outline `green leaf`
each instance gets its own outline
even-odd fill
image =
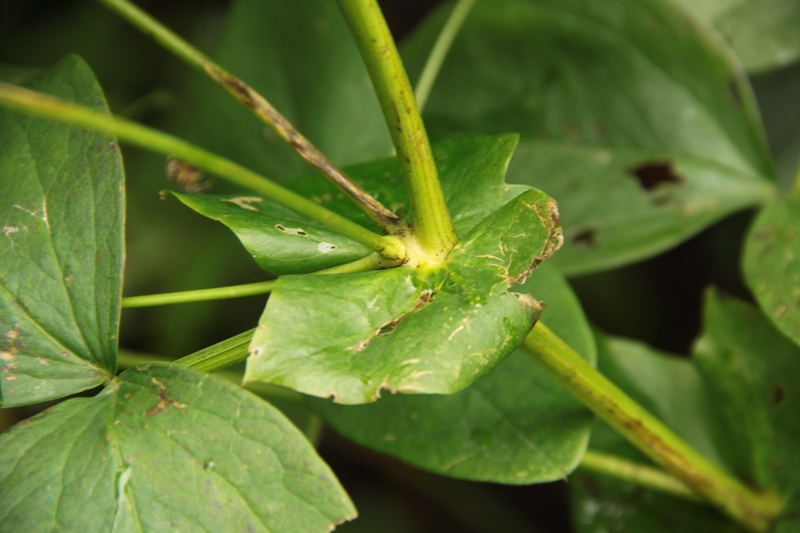
[[[797,443],[800,436],[800,361],[800,348],[779,333],[756,308],[732,299],[725,299],[712,291],[707,298],[704,316],[705,328],[694,349],[694,357],[701,375],[714,398],[716,421],[711,427],[718,448],[735,475],[759,487],[774,489],[794,500],[786,514],[795,511],[795,528],[800,524],[796,514],[800,509],[800,480],[796,474],[800,469],[800,456],[797,452]]]
[[[800,300],[800,197],[796,196],[775,202],[762,209],[747,236],[743,260],[743,268],[745,279],[767,317],[787,336],[800,345],[800,315],[797,311]]]
[[[64,530],[69,531],[218,531],[327,532],[334,525],[355,516],[354,508],[337,481],[300,432],[273,407],[234,385],[196,371],[163,363],[130,368],[97,397],[70,399],[0,436],[0,529],[22,531]]]
[[[416,466],[451,477],[511,484],[530,484],[565,478],[578,464],[587,443],[592,419],[591,413],[522,353],[515,352],[493,371],[459,393],[451,395],[390,395],[370,405],[346,406],[308,397],[310,404],[321,417],[343,436],[365,446],[399,458]],[[578,302],[563,277],[545,262],[519,290],[543,299],[547,304],[543,315],[549,326],[592,363],[595,358],[594,340]]]
[[[9,112],[0,112],[0,212],[4,232],[0,241],[0,386],[5,407],[60,398],[101,384],[115,373],[123,262],[124,176],[119,150],[113,138]],[[28,87],[108,112],[101,90],[89,68],[78,56],[69,56],[52,68],[29,81]]]
[[[731,212],[773,198],[775,175],[761,132],[754,100],[740,69],[712,31],[696,24],[683,11],[660,0],[614,0],[600,4],[586,0],[501,0],[477,4],[455,41],[432,92],[424,115],[433,139],[476,133],[520,132],[523,139],[508,172],[508,180],[537,186],[558,200],[565,233],[565,247],[553,260],[563,272],[573,275],[610,268],[648,257],[675,245]],[[414,47],[427,45],[426,28],[408,42],[407,58],[423,57]]]
[[[800,58],[800,3],[794,0],[677,0],[684,7],[705,22],[711,25],[725,37],[748,71],[760,71],[786,65]]]
[[[401,267],[384,271],[332,276],[288,276],[279,278],[251,343],[245,380],[271,382],[347,404],[375,401],[383,390],[413,393],[455,393],[490,371],[517,347],[540,313],[540,306],[532,297],[508,292],[510,287],[523,281],[533,268],[553,251],[561,238],[554,201],[542,193],[531,189],[497,210],[472,229],[451,252],[446,262],[438,267]]]
[[[263,95],[324,153],[340,166],[390,154],[392,146],[379,104],[362,59],[336,4],[327,0],[297,0],[290,2],[266,2],[259,0],[238,0],[232,7],[214,58],[224,67]],[[309,167],[267,127],[212,82],[192,76],[187,82],[187,101],[183,107],[182,130],[186,138],[275,179],[283,179],[309,172]]]
[[[316,222],[301,216],[291,210],[260,196],[222,195],[191,195],[172,192],[179,200],[202,215],[221,222],[231,229],[262,268],[275,274],[292,274],[312,272],[356,260],[370,254],[372,250]]]
[[[648,410],[657,416],[706,457],[719,464],[719,454],[714,445],[710,427],[713,423],[712,403],[700,374],[690,360],[659,352],[639,342],[602,335],[597,333],[599,368],[606,376]],[[633,533],[661,533],[691,531],[740,532],[740,528],[709,506],[657,492],[631,483],[613,479],[584,470],[580,470],[569,479],[573,502],[574,523],[578,532],[623,531]],[[650,461],[614,431],[598,420],[592,431],[590,448],[624,457],[647,465]]]

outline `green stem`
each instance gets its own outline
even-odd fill
[[[227,299],[266,294],[273,290],[277,280],[271,280],[264,282],[217,288],[128,297],[122,298],[122,308],[136,308]],[[397,266],[397,262],[387,260],[380,255],[375,253],[355,261],[315,272],[311,274],[335,274],[360,272]]]
[[[432,261],[442,261],[458,239],[447,209],[429,141],[406,73],[391,35],[376,0],[337,0],[355,38],[368,70],[383,110],[398,156],[398,160],[409,193],[415,231],[422,252],[430,256]]]
[[[673,432],[639,405],[591,366],[540,321],[525,339],[520,348],[608,424],[659,465],[733,518],[753,531],[759,532],[766,531],[780,509],[782,503],[773,495],[754,492],[715,466],[700,455]]]
[[[676,478],[659,469],[612,455],[591,450],[587,450],[579,466],[580,468],[626,481],[671,495],[695,501],[701,500],[693,490]]]
[[[416,86],[415,93],[417,104],[420,110],[424,109],[433,86],[455,38],[477,0],[459,0],[451,12],[434,45],[427,60]]]
[[[255,328],[242,333],[177,360],[174,363],[178,365],[204,372],[213,372],[216,370],[227,367],[246,360],[249,355],[248,347],[255,331]]]
[[[149,295],[128,297],[122,298],[122,308],[135,308],[168,305],[193,302],[209,301],[244,297],[269,293],[273,290],[276,280],[225,287]]]
[[[206,74],[219,84],[274,131],[285,142],[310,164],[333,183],[382,229],[388,233],[403,234],[408,230],[406,223],[356,184],[338,167],[334,164],[305,137],[279,112],[261,95],[245,83],[226,71],[194,47],[140,9],[126,0],[99,0],[188,64]]]
[[[0,105],[26,113],[112,135],[131,144],[162,154],[175,156],[197,167],[219,176],[231,182],[259,193],[303,215],[320,222],[345,235],[390,257],[404,257],[406,252],[398,238],[378,235],[359,225],[250,170],[224,158],[170,135],[122,118],[111,116],[77,104],[0,82]]]

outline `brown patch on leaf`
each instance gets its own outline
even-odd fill
[[[779,405],[784,401],[785,397],[785,391],[783,387],[777,384],[773,389],[773,394],[772,401],[773,405],[777,407]]]
[[[644,163],[627,171],[638,180],[642,188],[646,191],[651,191],[665,184],[673,183],[680,184],[686,180],[673,171],[671,162],[665,161],[656,161]]]
[[[160,381],[152,377],[150,381],[159,387],[156,392],[159,398],[158,403],[154,406],[146,411],[146,415],[151,417],[167,409],[167,407],[171,405],[179,409],[185,408],[186,404],[179,403],[168,397],[168,390]]]
[[[168,156],[166,164],[166,172],[169,180],[179,186],[184,192],[192,194],[206,192],[211,188],[212,184],[210,180],[203,179],[203,172],[196,167],[184,161],[173,156]]]
[[[570,239],[573,245],[580,248],[594,248],[597,244],[597,231],[591,228],[587,228],[576,233]]]

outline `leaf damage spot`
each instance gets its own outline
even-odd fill
[[[263,202],[263,198],[252,196],[254,197],[236,197],[228,199],[221,199],[222,202],[232,203],[243,209],[251,211],[258,211],[258,209],[250,204],[255,203]]]
[[[681,184],[685,182],[684,178],[674,172],[671,162],[667,161],[654,161],[647,162],[628,170],[628,173],[635,177],[638,181],[641,187],[646,191],[652,191],[666,184]]]
[[[785,391],[783,387],[777,384],[773,389],[773,394],[772,401],[773,405],[777,407],[779,405],[784,401],[785,397]]]
[[[325,242],[320,242],[317,247],[318,251],[323,254],[325,254],[330,252],[336,249],[336,246],[333,244]]]
[[[588,228],[577,232],[571,237],[571,241],[576,247],[583,248],[593,248],[597,246],[597,230],[590,228]]]
[[[166,172],[169,180],[179,186],[184,192],[193,194],[207,192],[211,187],[213,183],[209,180],[203,179],[203,173],[196,167],[184,161],[173,156],[168,156],[166,164]]]
[[[301,228],[290,228],[286,227],[281,224],[275,224],[275,228],[282,232],[289,234],[294,235],[305,237],[309,235],[307,232]]]
[[[164,384],[155,378],[151,378],[150,381],[159,387],[156,392],[159,398],[159,400],[157,404],[146,411],[146,415],[151,417],[167,409],[170,405],[183,410],[187,405],[176,401],[168,397],[168,391]]]

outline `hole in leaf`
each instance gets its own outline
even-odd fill
[[[377,329],[376,334],[377,336],[382,337],[386,336],[392,333],[395,329],[404,316],[399,319],[394,319],[387,322],[383,324]]]
[[[643,189],[650,191],[664,184],[671,183],[679,184],[685,182],[682,177],[674,173],[670,162],[648,162],[629,170],[630,174],[637,178]]]
[[[594,248],[597,244],[596,236],[597,234],[596,230],[592,229],[585,229],[574,234],[571,240],[574,245],[578,247],[585,248]]]
[[[282,232],[294,235],[301,236],[308,236],[308,233],[304,230],[300,228],[288,228],[280,224],[276,224],[275,228]]]
[[[773,405],[776,406],[780,405],[783,401],[785,397],[785,392],[782,386],[777,385],[773,389]]]

